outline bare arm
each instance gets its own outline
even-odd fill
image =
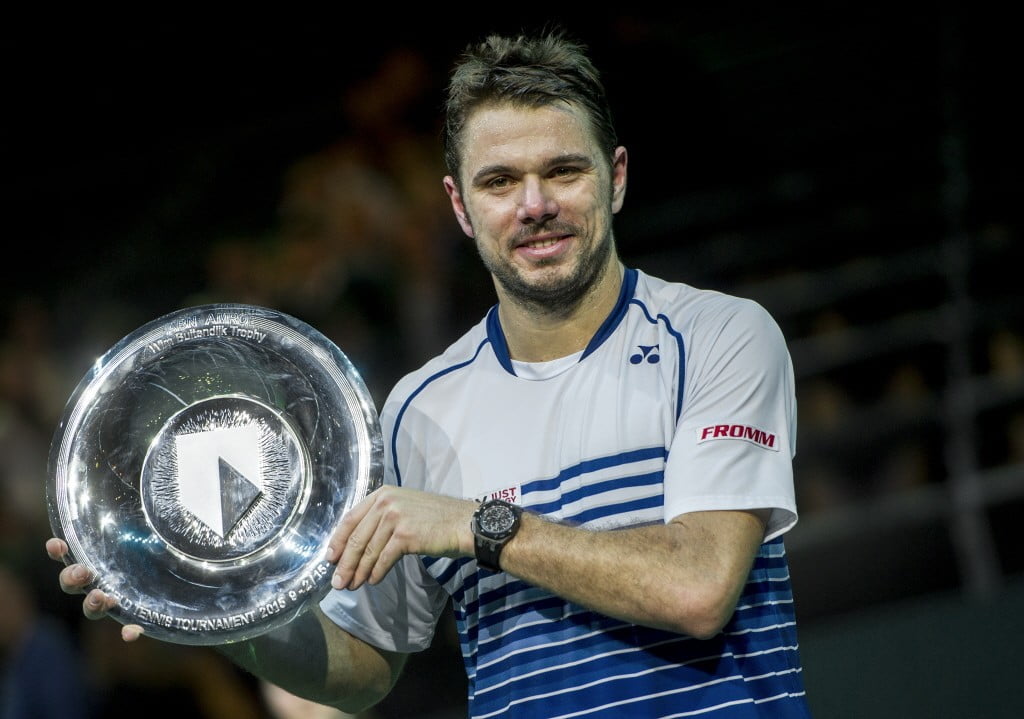
[[[252,640],[219,646],[218,650],[244,669],[299,696],[349,712],[359,712],[379,702],[392,688],[405,662],[406,655],[380,650],[350,635],[315,608],[301,615],[285,626]],[[83,602],[83,613],[88,619],[99,620],[114,606],[115,599],[98,589],[87,590],[92,579],[86,567],[72,563],[60,572],[59,579],[62,590],[70,594],[87,593]],[[68,549],[62,540],[51,538],[46,544],[47,553],[54,560],[63,561]],[[124,641],[136,641],[143,632],[137,625],[124,625],[121,630]]]
[[[389,693],[400,673],[407,655],[380,650],[350,635],[316,608],[301,615],[280,629],[249,641],[219,646],[219,650],[244,669],[301,697],[351,713],[358,713],[374,705]]]
[[[500,559],[503,569],[576,603],[634,623],[682,632],[704,639],[717,633],[732,615],[764,535],[764,521],[754,513],[738,511],[686,513],[663,525],[608,531],[593,531],[557,524],[525,512],[522,529],[505,548]]]
[[[559,524],[526,512],[521,530],[503,551],[501,562],[503,570],[590,609],[635,623],[706,637],[716,634],[732,614],[763,537],[766,512],[722,511],[683,514],[666,524],[609,531],[595,531]],[[371,495],[347,515],[332,540],[331,561],[337,561],[335,587],[352,587],[379,581],[403,553],[420,553],[435,556],[474,556],[470,522],[475,502],[386,486]]]

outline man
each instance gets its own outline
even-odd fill
[[[395,685],[407,654],[427,647],[445,603],[452,600],[469,681],[472,716],[807,716],[788,570],[781,537],[797,520],[792,481],[796,413],[790,357],[775,321],[756,303],[663,280],[623,266],[616,251],[611,220],[624,204],[628,154],[618,143],[598,74],[580,46],[555,33],[535,38],[490,38],[469,50],[451,77],[447,102],[444,185],[457,219],[492,275],[499,303],[446,352],[398,382],[380,413],[386,451],[385,485],[347,513],[331,540],[334,591],[319,606],[276,633],[222,649],[248,670],[301,695],[354,712],[375,704]],[[65,592],[81,591],[90,579],[82,567],[67,567],[60,574]],[[112,600],[94,589],[83,602],[87,617],[101,617]],[[67,550],[53,539],[47,549],[57,559]],[[124,638],[136,639],[139,628],[127,626]]]

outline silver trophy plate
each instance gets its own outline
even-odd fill
[[[121,340],[93,365],[72,394],[50,448],[47,499],[51,529],[71,547],[68,561],[84,564],[94,572],[95,585],[118,600],[110,615],[122,623],[141,625],[148,636],[178,644],[213,645],[249,639],[283,625],[321,599],[330,588],[331,565],[324,559],[330,535],[348,509],[381,484],[383,469],[380,429],[373,401],[357,370],[339,348],[311,326],[283,313],[254,305],[212,304],[179,310],[146,324]]]

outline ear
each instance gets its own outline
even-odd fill
[[[617,214],[623,205],[626,191],[627,179],[627,152],[625,147],[620,146],[614,151],[612,163],[612,185],[613,189],[612,198],[612,212]]]
[[[455,215],[461,227],[466,235],[471,238],[475,238],[475,234],[466,209],[463,199],[455,181],[451,176],[444,176],[443,183],[446,192],[449,198]]]

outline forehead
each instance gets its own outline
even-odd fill
[[[461,153],[462,168],[471,175],[481,166],[496,164],[519,164],[541,161],[545,158],[573,155],[597,156],[597,145],[584,112],[568,102],[538,107],[526,107],[507,104],[482,106],[471,113],[463,129]]]

